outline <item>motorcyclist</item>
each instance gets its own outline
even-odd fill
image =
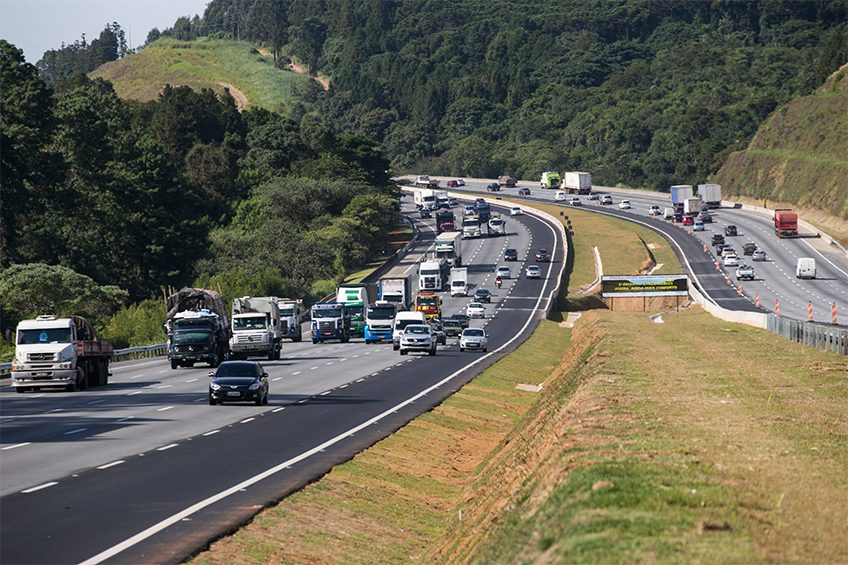
[[[502,285],[502,280],[501,276],[496,276],[495,283],[497,288],[500,289]]]

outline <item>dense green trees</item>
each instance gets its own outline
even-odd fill
[[[521,177],[534,178],[545,168],[592,170],[597,182],[666,186],[678,182],[701,182],[718,167],[723,156],[744,145],[764,118],[781,103],[811,90],[848,58],[845,2],[822,0],[562,0],[554,3],[531,0],[407,0],[403,2],[331,0],[212,0],[198,29],[275,45],[268,20],[287,26],[285,51],[308,63],[311,70],[333,78],[331,92],[317,96],[322,116],[344,129],[366,134],[380,142],[398,171],[420,169],[447,174],[491,176],[507,170]]]
[[[74,76],[83,73],[88,73],[104,63],[117,60],[130,52],[127,45],[124,32],[118,23],[106,24],[97,39],[88,43],[84,34],[80,39],[69,45],[62,45],[60,49],[46,51],[36,65],[42,78],[50,84],[57,84]]]

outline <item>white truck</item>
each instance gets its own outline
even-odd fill
[[[250,356],[266,356],[268,360],[275,360],[280,358],[281,346],[281,322],[277,297],[248,297],[234,298],[232,305],[232,336],[230,340],[230,357],[245,359]]]
[[[464,239],[476,238],[481,236],[480,218],[475,214],[470,214],[463,217],[461,237]]]
[[[393,322],[393,330],[392,334],[393,348],[396,352],[400,346],[400,339],[406,326],[413,324],[426,324],[426,318],[424,313],[419,311],[407,311],[397,313]]]
[[[109,364],[113,351],[113,342],[98,340],[92,326],[86,319],[76,316],[61,318],[51,315],[42,315],[33,320],[23,320],[17,325],[15,355],[11,371],[11,385],[19,394],[31,389],[46,387],[60,387],[70,391],[83,390],[89,386],[107,385],[109,374]]]
[[[294,343],[302,341],[302,324],[308,320],[308,312],[304,307],[302,299],[278,298],[278,305],[279,313],[281,324],[281,338],[291,339]]]
[[[419,290],[439,291],[442,290],[445,283],[445,276],[449,269],[446,259],[434,259],[422,261],[419,267]]]
[[[713,208],[719,208],[721,205],[722,196],[721,195],[721,185],[717,184],[698,184],[698,193],[702,202],[702,206],[704,209]]]
[[[572,194],[588,194],[591,192],[592,186],[591,174],[587,172],[580,172],[572,171],[564,173],[564,180],[562,185],[563,189]]]
[[[683,203],[686,198],[692,198],[694,195],[693,187],[690,185],[674,185],[670,187],[670,199],[676,211],[682,212]]]
[[[405,310],[409,309],[412,299],[411,289],[412,289],[410,275],[403,275],[395,276],[387,275],[380,278],[377,282],[377,300],[390,302],[396,305],[398,310]]]
[[[430,188],[430,180],[429,176],[425,175],[421,175],[416,177],[415,186],[422,188]]]
[[[450,280],[450,292],[451,296],[467,296],[468,290],[468,269],[463,267],[455,267],[451,269]]]
[[[816,271],[816,262],[814,258],[805,257],[797,258],[796,269],[796,278],[803,279],[815,279],[817,274]]]
[[[687,215],[695,215],[699,213],[702,209],[702,203],[700,198],[695,197],[692,197],[684,199],[683,204],[683,213]]]
[[[434,190],[433,194],[435,201],[436,208],[446,208],[450,208],[449,201],[448,191],[439,190]]]
[[[435,257],[447,260],[448,264],[453,267],[458,267],[462,266],[462,233],[453,231],[451,232],[444,232],[438,235],[435,241]]]
[[[417,188],[414,193],[414,204],[420,209],[436,210],[437,206],[433,190],[426,188]]]
[[[488,226],[489,236],[501,236],[506,235],[506,229],[505,222],[500,215],[494,215],[488,222]]]

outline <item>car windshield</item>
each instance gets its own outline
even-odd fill
[[[539,249],[538,253],[541,254],[548,254],[548,250],[543,248],[541,249]]]
[[[430,329],[429,326],[419,325],[410,325],[405,328],[405,333],[410,334],[428,334]]]
[[[264,315],[260,316],[256,316],[245,318],[235,318],[233,321],[233,330],[262,330],[266,328],[266,319]]]
[[[499,268],[498,270],[498,274],[504,274],[509,272],[509,269],[507,268]]]
[[[463,335],[466,337],[482,337],[484,336],[484,332],[482,329],[474,328],[470,328],[463,331]]]
[[[408,320],[395,320],[394,329],[399,330],[403,330],[408,326],[412,324],[421,324],[421,320],[412,320],[406,319]]]
[[[483,309],[483,308],[482,304],[478,303],[470,303],[468,307],[472,309]]]
[[[363,306],[359,305],[352,305],[347,307],[347,311],[349,315],[354,316],[361,316],[364,310]]]
[[[509,248],[505,250],[505,254],[513,254],[517,253],[516,249],[510,248]]]
[[[204,343],[211,339],[211,330],[191,329],[193,330],[179,331],[175,332],[172,337],[173,343],[182,345]]]
[[[227,362],[220,365],[216,373],[216,378],[224,377],[229,378],[237,377],[253,379],[257,376],[257,368],[254,363],[244,362]]]
[[[342,311],[340,307],[334,307],[336,308],[316,309],[312,311],[312,319],[331,318],[337,318],[342,316]]]
[[[46,344],[71,343],[71,327],[64,327],[62,328],[48,328],[36,329],[18,330],[17,335],[17,343],[20,345]]]
[[[443,327],[456,327],[460,326],[460,322],[457,320],[445,320],[443,323]]]
[[[385,305],[380,307],[370,307],[368,308],[366,317],[370,319],[381,320],[392,320],[395,316],[395,308],[392,306],[386,307]]]
[[[486,296],[490,294],[490,293],[488,290],[484,289],[479,289],[474,293],[477,295],[482,296]]]
[[[417,305],[422,306],[432,306],[436,305],[436,298],[432,296],[422,297],[419,296],[417,299]]]
[[[295,307],[292,306],[288,307],[280,307],[279,309],[279,313],[281,317],[291,317],[295,316],[294,308]]]

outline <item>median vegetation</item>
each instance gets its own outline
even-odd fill
[[[769,333],[717,320],[696,308],[663,315],[663,324],[654,323],[643,313],[613,313],[599,309],[583,312],[573,329],[549,320],[543,321],[528,341],[431,411],[276,506],[260,513],[252,523],[195,557],[192,563],[490,562],[749,562],[758,561],[837,562],[848,550],[841,526],[848,518],[846,477],[848,429],[843,414],[848,392],[848,364],[840,357],[802,348]],[[570,289],[592,282],[594,267],[585,250],[593,245],[609,250],[638,238],[631,223],[569,210],[574,232]],[[605,270],[627,273],[642,268],[643,254],[605,253]],[[656,233],[638,234],[648,242],[663,242]]]

